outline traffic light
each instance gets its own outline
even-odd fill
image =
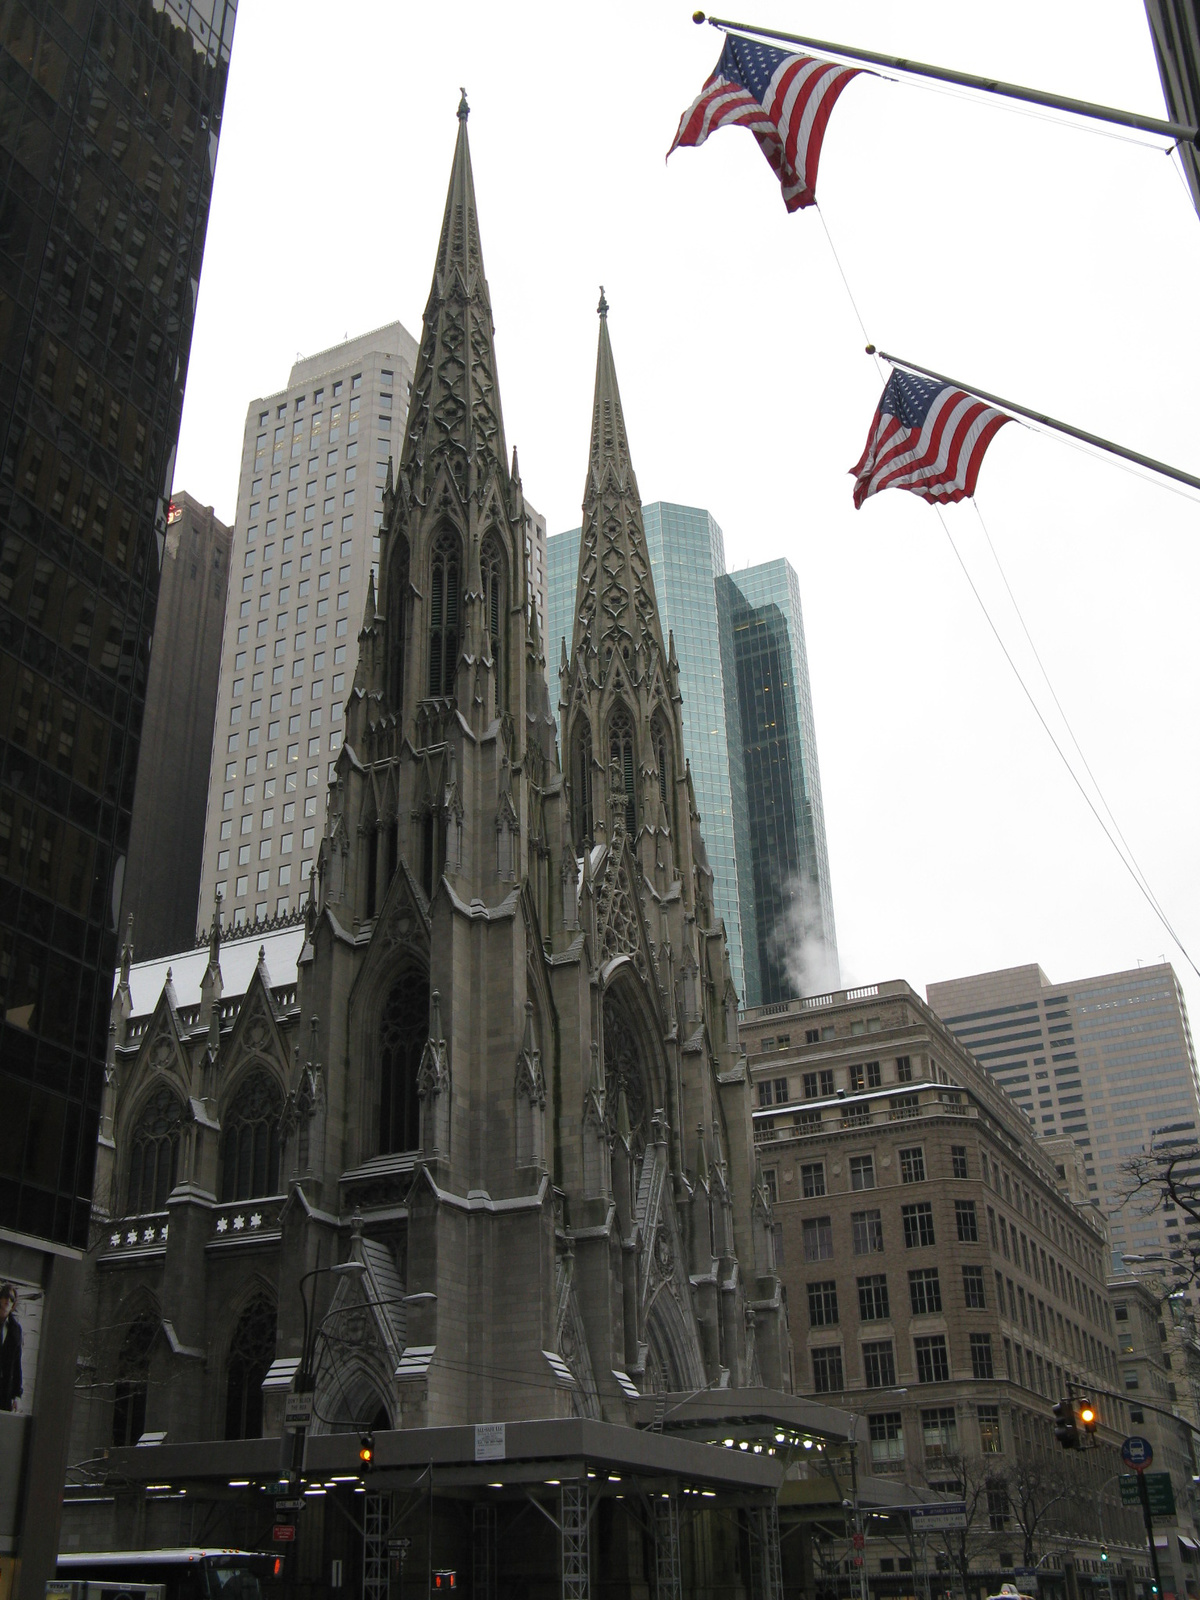
[[[1053,1406],[1053,1414],[1055,1419],[1054,1436],[1064,1450],[1073,1450],[1081,1448],[1081,1440],[1074,1410],[1069,1400],[1060,1400]]]
[[[361,1435],[358,1456],[360,1467],[360,1471],[364,1473],[371,1471],[375,1463],[375,1445],[373,1431]]]
[[[453,1590],[457,1591],[457,1575],[455,1570],[443,1569],[434,1571],[432,1575],[432,1587],[435,1592],[441,1592]]]
[[[1075,1409],[1075,1418],[1077,1427],[1090,1435],[1095,1433],[1098,1421],[1098,1414],[1093,1403],[1087,1399],[1077,1402]]]
[[[1102,1564],[1107,1564],[1109,1558],[1107,1549],[1102,1547],[1100,1553],[1100,1559]]]

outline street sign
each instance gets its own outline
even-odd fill
[[[303,1496],[294,1498],[275,1498],[274,1505],[276,1513],[291,1512],[304,1509],[306,1502]]]
[[[1125,1439],[1121,1448],[1121,1456],[1123,1461],[1136,1472],[1144,1471],[1153,1462],[1153,1450],[1149,1440],[1141,1436],[1130,1436]]]
[[[865,1535],[861,1532],[855,1532],[852,1536],[852,1543],[854,1548],[860,1550],[865,1546]]]
[[[313,1420],[313,1394],[309,1392],[300,1393],[290,1392],[285,1398],[284,1428],[293,1430],[310,1428]]]
[[[925,1533],[943,1531],[966,1530],[966,1502],[944,1502],[940,1503],[929,1503],[903,1508],[908,1511],[914,1532]]]
[[[1144,1476],[1151,1515],[1167,1518],[1177,1514],[1170,1474],[1166,1472],[1146,1472]],[[1140,1504],[1137,1476],[1122,1475],[1119,1480],[1122,1505],[1135,1506]]]
[[[294,1542],[296,1537],[296,1529],[294,1525],[288,1524],[275,1524],[272,1531],[272,1538],[274,1542]]]

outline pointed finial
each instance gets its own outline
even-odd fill
[[[457,112],[457,116],[460,121],[464,123],[468,120],[470,109],[467,100],[465,87],[461,87],[461,96]]]
[[[120,954],[121,982],[128,986],[129,974],[133,958],[133,939],[134,917],[131,911],[127,919],[125,938]]]
[[[518,454],[516,445],[514,443],[512,454],[512,462],[510,476],[514,483],[520,483],[520,475],[518,461]]]
[[[373,627],[376,619],[376,599],[374,575],[374,568],[372,567],[369,572],[367,597],[364,606],[363,629],[367,630]]]
[[[531,1055],[534,1048],[533,1009],[532,1001],[527,999],[525,1003],[525,1020],[522,1047],[525,1053]]]
[[[442,1038],[442,1026],[440,1004],[440,992],[435,988],[431,994],[431,1011],[430,1038],[435,1042],[440,1042]]]
[[[599,315],[602,319],[606,320],[609,307],[605,294],[603,284],[600,287],[600,298],[597,309]]]
[[[385,497],[392,495],[394,491],[393,458],[391,454],[389,453],[387,464],[385,487]]]

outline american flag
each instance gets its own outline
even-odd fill
[[[896,368],[891,374],[876,412],[864,453],[855,467],[854,507],[859,508],[867,498],[887,488],[903,488],[936,502],[956,502],[973,494],[984,454],[999,428],[1010,419],[1007,414],[954,386]]]
[[[827,122],[837,98],[859,70],[805,55],[792,55],[744,37],[729,35],[715,69],[695,101],[684,114],[667,157],[680,145],[700,146],[714,129],[727,125],[745,126],[753,133],[778,179],[788,212],[814,204],[818,164]]]

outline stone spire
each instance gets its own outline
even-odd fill
[[[636,678],[645,670],[653,653],[665,664],[666,652],[646,545],[639,491],[632,464],[608,327],[608,303],[602,287],[598,311],[600,320],[589,465],[583,505],[583,518],[572,658],[583,644],[595,675],[604,681],[613,652],[620,654]]]
[[[422,468],[427,479],[444,458],[464,500],[473,492],[482,496],[490,472],[495,469],[507,483],[508,463],[498,390],[490,296],[483,264],[467,130],[468,108],[464,91],[458,110],[459,127],[432,286],[424,317],[423,335],[415,372],[399,475],[411,490],[419,490]]]

